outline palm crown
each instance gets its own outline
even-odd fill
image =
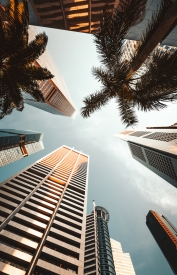
[[[36,60],[45,50],[48,39],[45,33],[37,35],[35,39],[28,44],[28,30],[29,24],[28,5],[26,0],[20,2],[17,0],[9,0],[9,4],[5,8],[5,20],[0,15],[0,62],[0,118],[2,118],[6,115],[11,113],[15,107],[18,111],[22,111],[24,107],[24,102],[22,94],[24,92],[29,94],[37,101],[45,101],[38,85],[38,80],[44,80],[54,77],[48,70],[37,65]]]
[[[153,51],[150,58],[145,62],[147,56],[139,61],[139,59],[149,38],[156,30],[164,18],[166,13],[171,7],[172,1],[167,1],[163,0],[160,8],[154,16],[147,28],[146,32],[139,43],[138,47],[129,61],[125,62],[122,58],[122,52],[128,31],[133,24],[137,21],[144,9],[146,0],[135,0],[131,1],[127,1],[121,11],[116,7],[112,12],[106,6],[103,12],[101,20],[100,31],[98,34],[94,34],[94,40],[101,63],[101,68],[92,68],[92,73],[97,80],[101,82],[102,86],[101,90],[88,96],[84,100],[85,105],[81,110],[82,117],[88,117],[94,112],[107,104],[111,98],[116,98],[122,122],[127,126],[135,125],[138,121],[134,111],[134,106],[144,111],[157,110],[166,107],[166,102],[172,101],[177,98],[176,89],[177,91],[177,70],[176,66],[177,56],[177,49],[172,54]],[[146,68],[144,75],[139,76],[136,72],[142,64]]]

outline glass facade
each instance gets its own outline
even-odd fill
[[[26,144],[25,147],[27,151],[28,155],[30,155],[43,149],[44,149],[43,143],[40,141],[39,142],[29,143],[31,144]]]
[[[51,79],[50,79],[42,81],[38,81],[39,86],[44,98],[45,102],[37,102],[33,97],[28,94],[24,92],[23,95],[25,102],[26,103],[34,107],[36,107],[43,110],[53,114],[58,115],[72,116],[75,111],[75,110],[71,97],[69,93],[66,85],[62,76],[51,57],[48,51],[46,49],[45,52],[39,57],[37,61],[35,61],[36,65],[45,68],[46,68],[55,76]],[[35,39],[36,35],[38,34],[36,28],[32,26],[30,26],[29,31],[29,42]]]
[[[0,131],[0,151],[1,149],[1,148],[14,146],[19,144],[20,142],[20,137],[21,136],[8,133],[5,133]]]
[[[174,126],[173,130],[173,125],[169,127],[148,127],[146,128],[151,129],[150,132],[144,131],[143,130],[133,131],[129,133],[125,132],[125,131],[115,135],[116,136],[126,141],[127,141],[129,147],[132,155],[134,159],[138,161],[142,164],[161,177],[172,185],[177,188],[177,145],[177,130]]]
[[[87,199],[88,171],[89,156],[68,147],[62,146],[5,181],[0,186],[0,274],[19,275],[71,275],[75,274],[79,275],[83,275],[86,213]]]
[[[10,148],[5,150],[1,150],[0,153],[0,167],[4,166],[15,161],[23,158],[23,155],[21,150],[19,146],[18,147]]]
[[[147,226],[152,234],[159,247],[164,255],[170,266],[175,275],[176,274],[177,274],[177,246],[177,230],[173,224],[164,216],[154,211],[150,210],[146,217],[146,222]]]
[[[120,242],[117,241],[113,239],[110,239],[114,262],[115,267],[116,275],[136,275],[135,272],[129,253],[125,253],[122,251],[122,247],[120,243]]]
[[[12,129],[0,129],[0,167],[3,166],[20,159],[28,155],[30,155],[43,149],[44,149],[44,147],[42,141],[43,137],[43,133],[39,133],[31,131],[18,130]]]
[[[100,265],[100,269],[101,275],[106,275],[111,274],[115,275],[114,261],[113,260],[112,252],[108,227],[109,215],[108,211],[104,208],[99,206],[96,206],[95,208],[97,223],[97,228],[99,251]]]

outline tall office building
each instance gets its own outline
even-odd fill
[[[116,275],[136,275],[135,272],[129,253],[124,253],[121,246],[120,242],[117,241],[113,239],[110,239],[114,263]]]
[[[126,40],[124,43],[123,49],[122,52],[121,60],[125,62],[128,62],[134,54],[140,42],[135,40]],[[165,45],[161,45],[159,44],[154,50],[154,52],[168,53],[169,54],[173,53],[175,51],[176,47],[169,46]],[[135,75],[140,76],[144,74],[147,70],[146,66],[146,62],[149,63],[152,59],[151,54],[137,71],[135,74]]]
[[[42,0],[28,0],[29,11],[30,23],[31,25],[47,27],[58,29],[62,29],[67,30],[88,33],[93,33],[99,31],[100,23],[100,15],[102,12],[105,5],[108,4],[109,8],[112,9],[116,6],[120,7],[120,10],[122,10],[122,4],[130,0],[113,0],[107,1],[103,0],[99,1],[95,1],[85,0],[81,1],[67,0],[63,1],[63,0],[52,2],[54,1]],[[7,0],[1,0],[1,3],[4,5],[9,1]],[[139,21],[140,23],[144,18],[145,12],[143,13]]]
[[[151,129],[141,130],[133,131],[135,130],[127,130],[115,135],[123,140],[127,141],[129,147],[133,158],[148,168],[167,181],[175,187],[177,187],[177,129],[173,128],[168,128],[166,129],[158,127],[158,129],[153,129],[151,126]]]
[[[12,129],[0,129],[0,167],[1,167],[27,156],[44,149],[43,143],[42,141],[43,137],[43,133],[39,133],[31,131],[18,130]]]
[[[146,219],[146,223],[154,238],[159,246],[161,250],[168,262],[174,274],[177,274],[177,230],[174,226],[167,218],[162,215],[161,215],[156,212],[151,210],[147,215]]]
[[[28,0],[30,23],[31,25],[47,27],[87,33],[94,33],[99,31],[100,25],[100,15],[105,5],[108,4],[110,9],[111,9],[117,6],[121,9],[123,4],[129,0],[116,0],[104,1],[106,0],[99,1],[93,0],[95,1],[85,0],[81,1],[75,0],[62,0],[58,1],[38,0]],[[145,3],[145,9],[138,21],[130,29],[128,33],[127,38],[131,40],[140,40],[149,22],[149,20],[152,16],[158,9],[162,1],[160,0],[147,0]],[[177,46],[177,42],[176,38],[177,34],[177,19],[171,23],[169,28],[167,32],[164,36],[162,40],[163,45]],[[1,0],[1,4],[6,5],[9,0]],[[167,3],[170,2],[172,3],[176,0],[168,0]]]
[[[71,98],[63,78],[62,77],[50,55],[47,49],[46,50],[35,62],[37,66],[40,66],[48,69],[54,76],[52,79],[50,79],[43,81],[38,81],[41,91],[45,100],[45,103],[34,100],[33,97],[26,93],[24,93],[25,103],[56,115],[72,116],[72,115],[75,111],[75,109]],[[30,25],[29,32],[29,41],[33,40],[37,34],[37,31],[35,27],[31,26]]]
[[[70,275],[74,274],[83,275],[84,265],[85,230],[86,216],[87,192],[88,170],[88,156],[73,149],[63,146],[2,183],[0,186],[0,244],[0,274],[19,275],[54,275],[58,274],[63,275]]]
[[[86,232],[85,251],[85,255],[84,274],[95,275],[115,275],[114,261],[113,258],[110,240],[108,226],[109,216],[109,212],[103,207],[94,205],[94,209],[91,214],[86,217]]]
[[[147,129],[177,129],[177,123],[175,123],[169,126],[151,126],[145,128]]]

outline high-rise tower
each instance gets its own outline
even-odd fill
[[[125,253],[122,251],[122,247],[120,243],[120,242],[117,241],[111,238],[110,241],[111,241],[111,245],[113,257],[116,274],[117,275],[136,275],[134,269],[129,253]]]
[[[162,215],[161,215],[156,212],[151,210],[147,215],[146,219],[146,223],[154,238],[159,246],[161,250],[168,262],[174,274],[177,274],[177,230],[174,226],[167,218]]]
[[[94,205],[94,209],[90,215],[87,215],[86,222],[86,234],[85,251],[85,255],[84,274],[95,275],[116,275],[115,271],[113,258],[110,240],[108,226],[109,216],[109,212],[103,207]]]
[[[44,134],[31,131],[18,130],[12,129],[0,129],[0,167],[1,167],[27,156],[44,149],[43,142],[42,143],[43,136],[43,135]]]
[[[135,159],[148,168],[167,181],[175,187],[177,187],[177,130],[175,127],[167,128],[162,127],[162,128],[158,127],[158,129],[155,129],[151,128],[144,130],[138,130],[136,131],[132,130],[128,130],[115,135],[116,136],[128,142],[128,144],[133,157]]]
[[[74,273],[79,275],[83,275],[84,265],[85,230],[86,214],[88,170],[88,156],[73,149],[63,146],[7,180],[0,185],[0,249],[0,273],[12,275],[28,275],[51,274],[70,275]]]
[[[54,76],[52,79],[41,81],[38,82],[40,86],[41,91],[45,100],[45,102],[37,102],[37,101],[33,99],[33,97],[26,93],[24,93],[25,103],[56,115],[72,116],[72,115],[75,111],[75,109],[72,100],[65,83],[63,78],[58,70],[47,49],[45,51],[35,62],[37,66],[40,66],[48,69]],[[29,32],[29,39],[30,41],[34,39],[37,34],[37,31],[35,27],[31,26],[30,25]]]

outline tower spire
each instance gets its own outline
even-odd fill
[[[93,210],[95,210],[96,204],[94,199],[93,202]]]

